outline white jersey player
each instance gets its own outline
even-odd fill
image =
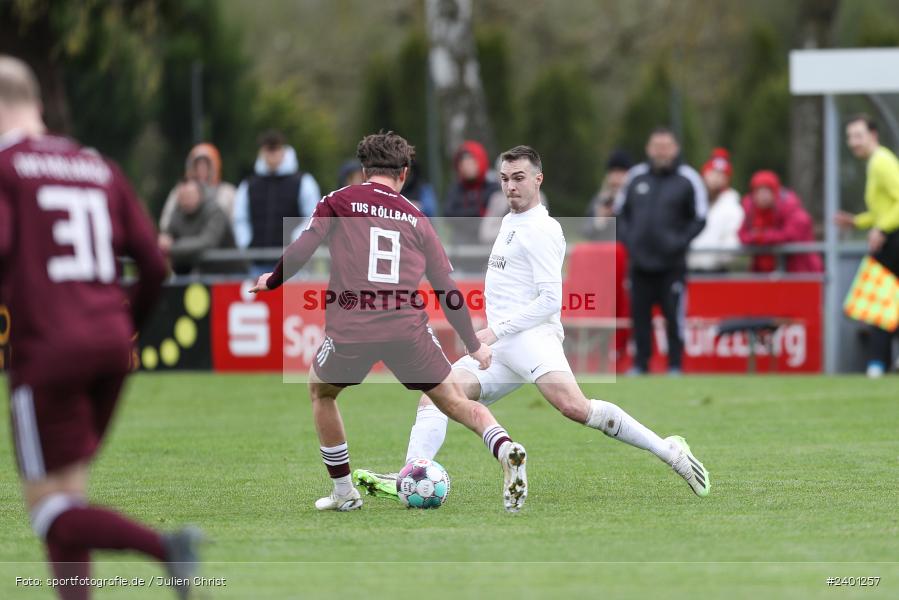
[[[562,283],[562,265],[565,255],[565,241],[560,224],[549,215],[545,207],[540,203],[521,212],[510,212],[503,219],[500,231],[491,251],[485,282],[485,296],[488,327],[477,334],[493,345],[495,365],[485,371],[472,366],[468,361],[459,361],[453,366],[475,375],[480,389],[480,400],[487,405],[506,395],[525,383],[532,383],[550,372],[572,372],[562,349],[563,331],[561,323]]]
[[[601,431],[609,436],[653,453],[683,477],[698,496],[707,496],[710,489],[709,473],[693,455],[682,436],[673,436],[662,439],[614,404],[601,400],[586,398],[577,383],[563,350],[563,329],[561,323],[562,291],[562,268],[565,255],[565,241],[561,227],[540,202],[540,186],[543,180],[542,163],[536,151],[526,146],[519,146],[503,153],[500,172],[501,184],[511,211],[504,218],[488,262],[485,284],[485,295],[488,326],[476,333],[479,340],[493,348],[493,360],[488,369],[481,369],[476,361],[466,356],[453,363],[453,375],[470,399],[489,405],[526,383],[534,383],[548,402],[570,419]],[[410,438],[406,460],[435,457],[445,439],[447,419],[426,396],[422,396]],[[373,496],[396,496],[394,477],[359,469],[354,474],[354,480]]]

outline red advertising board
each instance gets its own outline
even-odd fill
[[[307,371],[324,337],[324,300],[327,289],[326,282],[302,283],[290,283],[274,293],[251,294],[247,291],[253,284],[248,280],[241,284],[233,283],[212,285],[212,336],[213,368],[217,371],[282,371],[301,373]],[[426,308],[432,323],[450,358],[457,358],[455,338],[429,288],[424,288],[421,293],[429,299]],[[482,282],[460,282],[459,286],[465,298],[475,324],[484,323]]]
[[[298,301],[303,291],[324,289],[327,284],[301,285],[290,284],[280,291],[252,295],[247,291],[253,285],[249,280],[241,284],[219,284],[212,287],[212,336],[213,368],[217,371],[258,371],[277,372],[286,369],[292,371],[306,371],[324,337],[324,311],[303,311]]]
[[[688,372],[746,372],[750,352],[748,336],[742,333],[717,336],[717,325],[726,318],[757,316],[774,317],[784,320],[770,341],[775,358],[772,362],[767,344],[757,342],[755,349],[758,371],[803,372],[821,372],[822,310],[822,284],[818,281],[703,280],[690,282],[688,286],[688,308],[686,317],[684,370]],[[303,310],[308,293],[320,298],[326,287],[325,282],[288,284],[283,291],[254,295],[247,293],[250,283],[222,284],[212,286],[212,328],[213,368],[218,371],[281,371],[306,372],[324,336],[324,309]],[[431,323],[441,335],[450,360],[458,355],[459,347],[448,324],[434,302],[427,302]],[[477,326],[484,322],[482,281],[464,281],[459,283]],[[608,353],[615,336],[608,336],[586,348],[588,361],[571,360],[576,369],[602,363],[597,357]],[[563,324],[573,330],[593,327],[593,322],[606,320],[581,310],[563,311]],[[651,364],[652,370],[665,370],[665,339],[663,322],[657,318],[654,339],[656,349]],[[576,287],[566,283],[566,298],[576,292]],[[630,358],[624,357],[618,368],[627,368]],[[607,311],[600,300],[597,307],[605,318]],[[596,324],[598,328],[609,328],[609,324]]]
[[[763,281],[703,280],[689,282],[683,367],[686,372],[746,372],[750,353],[749,336],[744,332],[717,336],[717,326],[724,319],[744,317],[773,317],[783,321],[770,339],[773,361],[767,344],[757,339],[754,350],[758,371],[819,373],[822,368],[822,345],[823,289],[821,281]],[[657,316],[654,323],[654,346],[663,350],[654,352],[650,366],[651,370],[665,370],[664,352],[665,344],[664,322]]]

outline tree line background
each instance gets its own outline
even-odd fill
[[[335,187],[338,165],[351,156],[361,135],[384,128],[398,131],[414,143],[438,190],[444,189],[451,175],[449,152],[427,139],[436,105],[429,105],[428,36],[425,5],[417,0],[306,0],[299,2],[272,0],[143,0],[60,2],[49,0],[0,0],[0,50],[24,58],[36,69],[44,91],[45,114],[50,128],[70,134],[120,161],[155,214],[171,186],[183,173],[185,156],[194,142],[192,75],[196,70],[202,85],[200,136],[220,147],[226,180],[236,183],[253,168],[256,135],[268,126],[283,129],[298,152],[302,169],[313,173],[325,191]],[[525,4],[511,0],[474,0],[472,25],[491,136],[486,140],[491,154],[523,142],[541,151],[547,176],[545,188],[557,216],[579,216],[601,180],[606,154],[619,146],[641,160],[647,133],[658,124],[670,124],[681,133],[685,159],[698,168],[715,145],[729,148],[734,162],[734,186],[743,192],[752,171],[770,167],[800,192],[812,214],[821,215],[820,99],[791,99],[788,88],[788,51],[792,48],[899,45],[899,5],[889,0],[756,0],[749,2],[702,0],[575,0]],[[860,207],[861,167],[845,158],[844,206]],[[841,100],[843,111],[873,110],[864,97]]]

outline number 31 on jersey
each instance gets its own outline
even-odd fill
[[[112,244],[112,229],[106,194],[103,190],[65,186],[42,186],[37,193],[38,204],[44,211],[65,211],[69,216],[54,222],[52,230],[53,240],[61,246],[71,246],[74,254],[51,257],[47,264],[49,279],[54,282],[77,281],[99,281],[107,284],[115,280],[116,272],[115,259]]]

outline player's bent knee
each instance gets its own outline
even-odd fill
[[[582,424],[586,422],[589,410],[589,408],[582,403],[572,399],[573,400],[566,401],[557,406],[562,415],[569,419]]]
[[[467,399],[477,402],[481,401],[481,385],[476,381],[474,382],[469,382],[462,385],[463,390]]]
[[[53,524],[60,515],[73,508],[84,506],[86,502],[83,496],[67,493],[51,493],[39,500],[30,510],[30,519],[32,528],[36,536],[41,540],[54,541],[61,544],[66,545],[69,540],[49,540],[48,538]]]
[[[551,394],[546,392],[549,390],[544,390],[545,397],[562,415],[569,419],[577,422],[583,424],[587,421],[590,410],[590,402],[580,393],[570,393],[563,389],[554,389]]]
[[[313,402],[320,401],[335,401],[342,388],[322,382],[309,382],[309,390],[310,398]]]
[[[86,495],[88,476],[88,466],[86,462],[80,461],[55,470],[39,480],[23,480],[23,491],[27,506],[31,510],[46,497],[55,494],[66,494],[77,497],[82,497]]]

